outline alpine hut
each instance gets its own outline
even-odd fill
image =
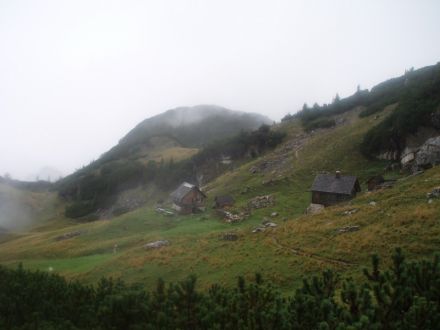
[[[197,186],[186,182],[183,182],[175,191],[170,194],[173,204],[173,208],[179,212],[183,214],[187,214],[195,212],[201,207],[202,207],[206,196]]]
[[[355,197],[357,192],[361,191],[360,185],[356,176],[342,176],[339,170],[334,175],[320,174],[316,176],[311,189],[312,193],[312,204],[321,204],[325,206],[333,205],[340,202],[349,200]]]

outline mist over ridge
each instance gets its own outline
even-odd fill
[[[199,105],[191,107],[180,107],[171,109],[153,117],[146,119],[140,123],[119,141],[120,145],[145,142],[149,138],[155,135],[169,135],[175,138],[182,144],[189,147],[197,147],[208,144],[211,141],[221,139],[239,132],[241,130],[252,130],[257,128],[263,124],[271,124],[272,122],[268,117],[255,113],[248,113],[241,111],[236,111],[215,105]]]

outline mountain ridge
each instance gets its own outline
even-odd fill
[[[235,111],[218,106],[203,105],[192,107],[182,107],[169,110],[161,114],[146,119],[137,125],[122,138],[118,144],[105,153],[97,160],[85,167],[61,180],[57,184],[58,190],[63,198],[69,201],[78,202],[73,206],[74,212],[67,212],[73,217],[83,216],[103,207],[107,208],[114,204],[118,194],[125,190],[141,185],[145,186],[155,181],[159,186],[157,190],[167,190],[179,180],[194,180],[197,176],[195,172],[196,165],[206,160],[200,157],[193,159],[202,147],[230,138],[240,133],[249,144],[250,137],[247,132],[252,131],[261,126],[271,122],[267,117],[257,114]],[[269,130],[263,130],[260,135],[267,135]]]

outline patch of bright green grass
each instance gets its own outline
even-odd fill
[[[32,269],[36,269],[46,271],[60,273],[66,276],[87,272],[88,272],[99,266],[101,264],[111,259],[112,255],[110,254],[104,254],[100,255],[94,255],[71,258],[53,259],[36,259],[24,260],[20,261],[24,267]],[[13,266],[18,265],[18,262],[12,262],[8,265]]]

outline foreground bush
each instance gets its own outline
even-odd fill
[[[438,256],[431,261],[407,262],[399,249],[395,251],[392,268],[385,271],[380,270],[378,257],[373,255],[372,270],[364,270],[366,280],[359,284],[348,278],[341,282],[333,272],[327,270],[320,276],[304,280],[302,287],[292,296],[286,298],[270,283],[264,283],[258,273],[253,283],[247,283],[240,277],[236,288],[230,289],[214,284],[206,293],[196,290],[196,278],[191,276],[181,283],[167,285],[159,279],[156,290],[151,292],[109,279],[102,279],[96,287],[85,286],[77,282],[68,282],[60,276],[25,270],[21,266],[15,270],[0,267],[0,329],[7,329],[440,329],[440,265]]]

